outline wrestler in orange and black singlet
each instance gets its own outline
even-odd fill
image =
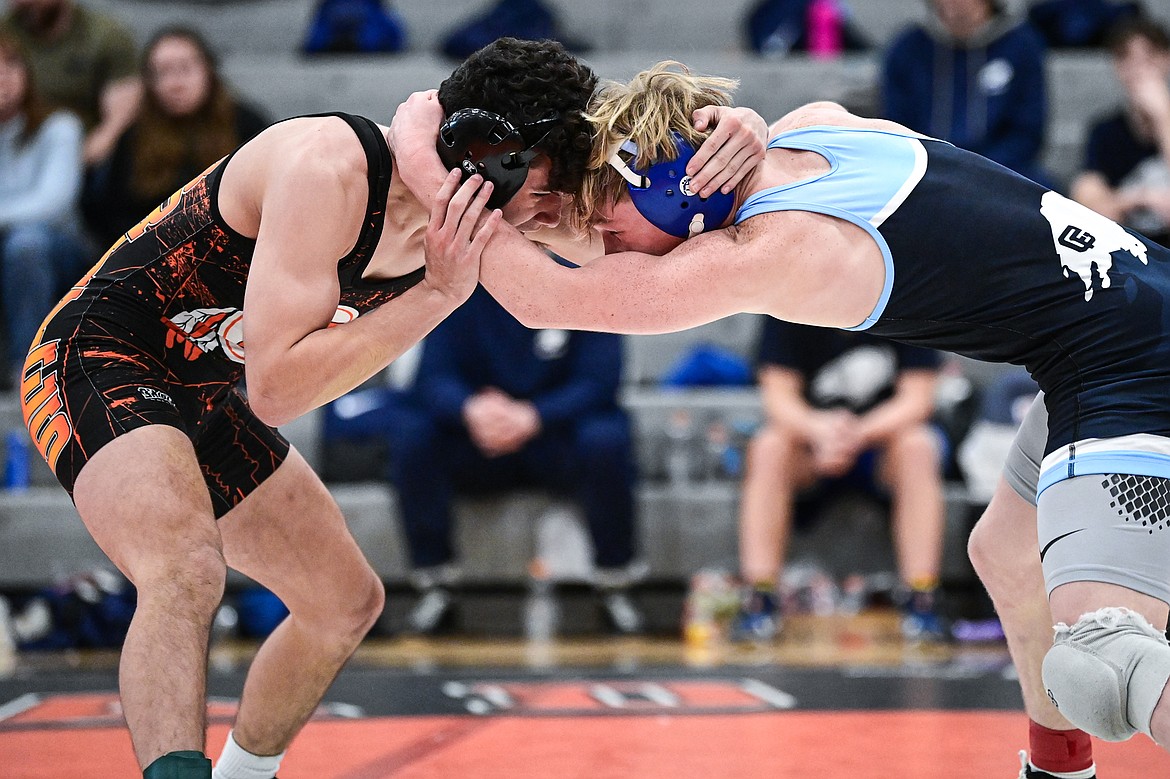
[[[243,297],[256,241],[234,231],[221,216],[217,203],[219,184],[231,154],[181,189],[117,242],[48,315],[32,345],[22,375],[20,397],[25,420],[36,446],[70,495],[80,470],[98,449],[121,434],[145,425],[166,424],[184,431],[193,443],[218,516],[224,515],[277,469],[289,451],[288,441],[252,413],[239,387],[244,372]],[[341,297],[333,322],[341,324],[398,296],[423,279],[423,269],[393,280],[366,282],[361,277],[381,235],[392,166],[390,151],[377,125],[363,117],[337,113],[357,134],[367,155],[369,183],[367,214],[355,248],[337,263]]]

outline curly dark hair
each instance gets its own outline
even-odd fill
[[[561,120],[536,147],[551,159],[550,189],[575,195],[579,190],[592,145],[592,126],[582,115],[597,84],[597,77],[590,68],[580,63],[558,41],[533,41],[501,38],[470,55],[440,86],[438,96],[447,116],[466,107],[496,112],[518,126],[557,115]]]

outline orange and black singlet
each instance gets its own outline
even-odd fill
[[[23,372],[21,399],[25,420],[37,448],[70,493],[78,473],[94,452],[117,436],[144,425],[165,424],[184,430],[193,442],[218,514],[223,515],[273,472],[287,455],[289,443],[252,413],[238,387],[244,371],[243,299],[256,241],[233,231],[218,209],[219,184],[231,154],[177,192],[114,245],[49,314],[31,348]],[[356,133],[367,156],[369,193],[365,219],[355,248],[336,264],[342,294],[333,323],[342,324],[397,297],[422,279],[423,269],[393,280],[365,281],[362,277],[381,235],[393,161],[378,125],[363,117],[337,113]]]

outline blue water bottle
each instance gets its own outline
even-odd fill
[[[29,488],[30,478],[30,462],[29,441],[27,433],[22,429],[13,429],[7,433],[5,445],[5,488],[12,491],[21,491]]]

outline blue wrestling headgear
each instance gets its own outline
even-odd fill
[[[734,203],[734,195],[718,191],[707,198],[702,198],[690,188],[690,178],[685,172],[687,164],[696,151],[678,132],[671,132],[679,155],[675,159],[657,162],[644,171],[636,171],[629,166],[638,155],[638,146],[632,141],[627,139],[608,161],[626,181],[631,199],[638,211],[652,224],[668,234],[682,238],[689,238],[708,230],[718,229],[730,214]],[[622,152],[630,156],[623,160]]]
[[[543,140],[559,118],[553,117],[520,126],[515,125],[503,116],[482,109],[469,108],[454,112],[440,127],[437,150],[441,160],[448,169],[461,169],[463,182],[478,172],[495,186],[486,206],[490,208],[502,207],[521,189],[527,177],[530,164],[539,152],[533,148]]]

